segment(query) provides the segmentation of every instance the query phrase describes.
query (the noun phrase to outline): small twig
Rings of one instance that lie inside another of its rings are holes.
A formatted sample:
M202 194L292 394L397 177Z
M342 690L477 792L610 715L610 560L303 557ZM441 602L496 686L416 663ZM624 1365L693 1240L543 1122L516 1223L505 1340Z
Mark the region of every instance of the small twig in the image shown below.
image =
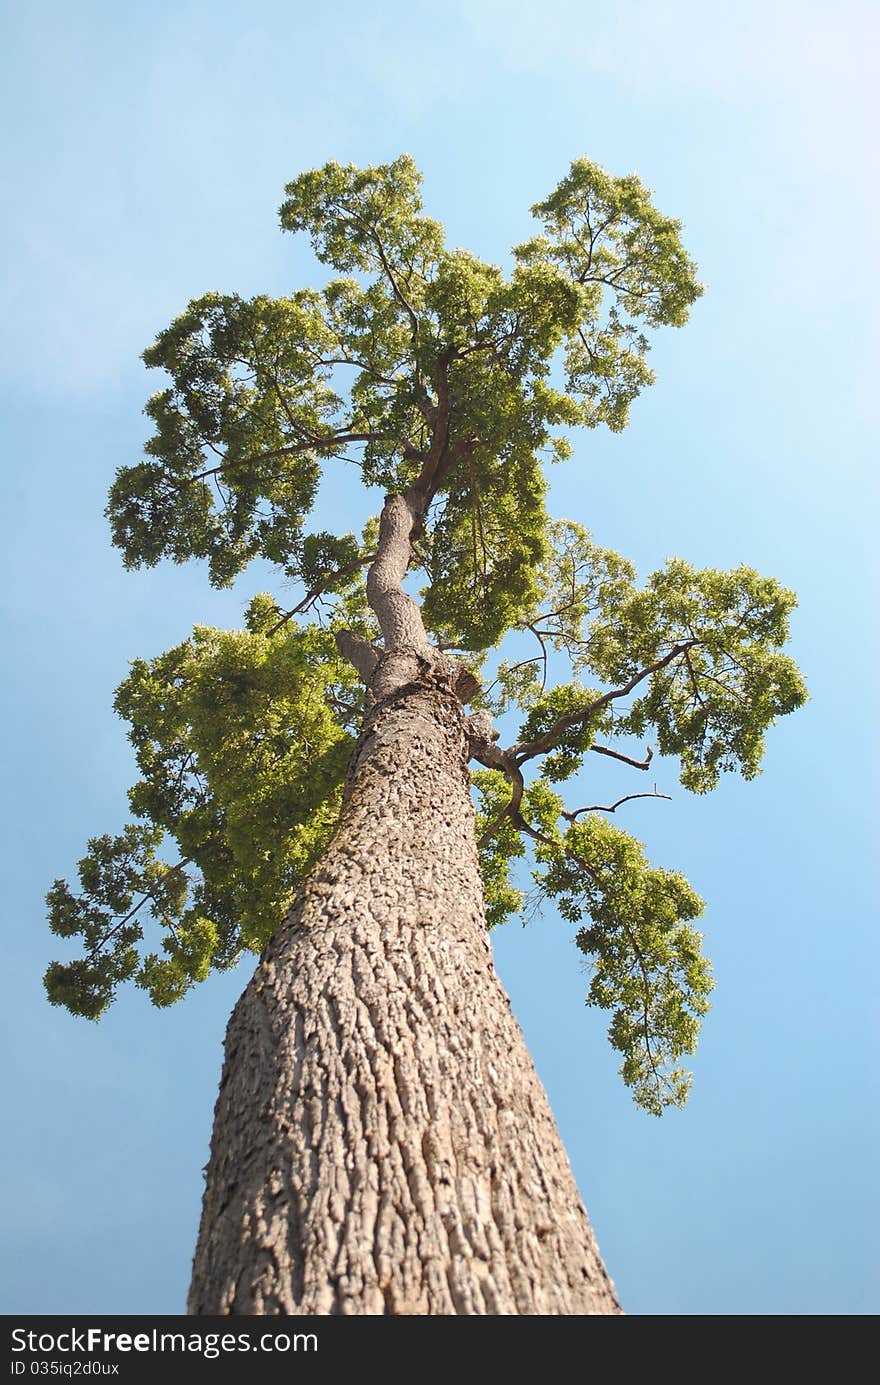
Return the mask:
M528 665L541 662L542 660L540 654L530 658L519 661L513 665L507 670L508 674L512 674L519 669ZM502 681L498 676L485 690L484 695L486 696ZM442 651L449 649L457 649L459 646L446 645L442 643L438 643L437 647Z

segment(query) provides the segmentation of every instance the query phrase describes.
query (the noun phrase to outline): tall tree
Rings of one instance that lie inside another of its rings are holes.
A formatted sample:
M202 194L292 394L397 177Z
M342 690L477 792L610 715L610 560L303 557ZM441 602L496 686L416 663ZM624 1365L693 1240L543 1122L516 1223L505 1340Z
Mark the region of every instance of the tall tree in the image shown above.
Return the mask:
M542 233L516 248L510 274L445 245L441 226L423 214L416 166L407 156L368 170L330 163L287 186L281 226L308 233L317 256L338 277L283 298L209 294L192 302L143 356L168 379L146 406L155 428L143 461L118 471L107 512L127 568L204 557L214 585L227 586L255 556L271 560L303 593L291 610L258 596L240 632L203 628L159 658L136 662L116 694L143 776L129 794L136 823L89 842L77 893L59 880L48 895L53 932L82 939L85 954L46 971L50 1001L97 1019L129 978L165 1006L249 948L262 958L230 1021L190 1302L192 1313L586 1314L619 1312L543 1093L491 961L487 931L524 907L517 861L530 853L534 895L553 897L593 968L587 1001L611 1012L609 1035L636 1101L653 1113L686 1100L689 1080L679 1061L693 1050L712 981L694 922L703 904L682 876L650 865L639 842L608 819L638 788L605 805L567 805L559 787L599 753L628 771L648 768L645 736L679 762L683 786L702 794L727 770L757 774L767 726L806 698L796 666L782 651L794 595L751 570L697 570L677 558L638 586L633 566L574 521L549 518L542 458L568 458L567 427L624 428L632 401L649 382L647 329L682 324L701 290L675 221L660 214L636 176L615 178L582 158L535 212ZM360 536L307 529L321 477L352 479L386 498ZM146 926L162 940L148 952Z

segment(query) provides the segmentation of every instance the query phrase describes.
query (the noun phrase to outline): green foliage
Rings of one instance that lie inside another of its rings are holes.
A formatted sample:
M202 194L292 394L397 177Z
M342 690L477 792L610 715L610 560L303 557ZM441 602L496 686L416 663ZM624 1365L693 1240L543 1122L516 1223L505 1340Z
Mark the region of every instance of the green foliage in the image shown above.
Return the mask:
M249 608L249 630L230 633L199 626L191 639L149 662L137 660L117 692L115 708L128 722L142 777L130 792L131 808L149 826L132 825L120 836L93 839L79 869L81 890L77 896L60 880L49 895L51 929L62 937L82 936L87 960L52 964L46 977L51 1000L94 1019L106 1008L120 982L133 977L159 1005L172 1003L213 968L231 966L243 947L259 950L290 906L295 890L325 845L338 813L342 780L353 742L351 731L360 711L361 691L351 667L337 655L332 633L315 626L269 631L278 611L270 597L257 597ZM139 952L144 916L137 895L160 930L164 955ZM182 861L172 867L155 857L165 837L176 844Z
M525 856L525 846L519 830L504 813L510 801L510 787L503 773L496 770L486 769L471 772L476 802L476 829L488 927L492 929L519 912L523 904L524 894L513 885L510 876L511 861Z
M318 260L343 272L355 270L377 274L388 269L402 275L412 265L422 279L443 250L443 231L440 224L421 215L422 202L419 191L421 177L411 157L404 154L390 164L362 169L330 162L319 169L303 173L285 188L287 197L280 210L281 227L289 231L307 231Z
M542 232L515 249L511 273L445 244L442 226L423 212L418 169L407 155L373 168L329 163L290 182L280 214L283 229L306 234L332 276L324 286L277 298L208 293L194 300L143 355L166 379L145 407L153 429L142 460L118 470L106 513L126 567L205 558L212 584L225 587L256 557L270 561L303 593L288 613L266 595L252 601L243 632L197 628L191 638L151 661L137 660L116 694L116 710L128 721L141 777L129 795L137 823L89 843L76 890L57 880L48 897L52 931L83 944L80 959L50 965L45 980L51 1002L96 1019L130 978L161 1006L267 939L330 837L362 708L363 688L336 649L333 632L344 627L379 642L363 576L379 542L377 520L368 521L361 538L306 529L324 467L334 480L353 465L366 486L407 493L419 516L412 552L424 574L422 612L426 628L443 647L471 651L474 667L510 635L493 684L475 701L500 717L519 711L518 741L474 778L480 860L490 927L521 911L527 899L516 873L531 848L534 898L554 898L594 969L588 1002L611 1011L610 1036L636 1100L652 1112L684 1100L689 1082L678 1061L692 1050L712 982L692 922L703 905L681 876L649 867L639 842L596 816L596 805L569 811L553 786L571 780L598 751L645 768L644 736L679 761L681 782L696 793L712 789L725 769L757 774L767 727L807 697L797 668L783 652L794 596L745 566L727 574L673 560L639 587L633 566L574 522L549 519L543 460L571 456L566 430L579 426L623 428L635 397L654 379L647 363L650 330L682 324L702 291L675 221L659 213L638 177L615 178L583 158L534 210Z
M532 902L552 901L563 919L579 925L574 941L591 963L592 977L586 1003L612 1012L608 1038L623 1058L620 1073L638 1105L654 1114L686 1101L691 1080L678 1061L696 1049L701 1016L707 1012L713 983L710 967L701 952L702 935L688 924L703 912L704 904L681 875L649 866L642 845L631 835L592 815L559 831L558 822L565 813L563 800L541 779L524 788L522 809L530 840L534 841ZM504 811L511 798L511 786L500 771L482 770L472 774L477 803L477 833L490 928L519 914L526 896L510 878L514 863L526 856L525 840Z
M655 735L661 754L679 757L681 784L700 794L716 786L721 772L737 770L748 780L760 772L766 732L776 719L802 706L808 694L795 662L781 650L789 637L789 619L796 602L795 594L744 565L730 572L695 568L678 558L637 586L633 566L610 550L598 548L584 528L566 520L548 527L548 553L538 575L543 596L519 625L539 637L539 653L527 664L500 666L497 692L487 700L496 712L517 704L528 713L519 735L520 746L557 727L543 770L550 781L572 776L598 733L609 739ZM577 680L541 693L541 674L548 648L565 655ZM603 692L589 692L582 681L584 675L610 686Z
M153 395L145 408L156 429L146 446L147 461L119 470L107 506L115 544L122 549L126 566L152 565L167 555L179 563L193 557L207 557L213 584L226 586L258 554L298 576L302 521L313 503L320 474L319 456L335 449L333 422L340 404L329 384L330 367L320 365L322 352L333 342L323 320L321 296L304 290L290 298L273 300L264 296L249 300L212 293L194 301L143 355L146 365L165 369L173 384Z
M541 599L532 613L532 624L546 629L548 640L555 649L568 651L575 668L588 667L590 662L583 657L582 643L594 620L602 615L612 620L622 600L631 593L636 574L634 566L617 552L596 545L587 529L572 520L558 520L548 524L546 555L539 574Z
M537 575L544 548L544 533L547 518L544 506L545 482L532 453L528 452L518 458L487 459L476 483L464 473L450 492L432 531L427 568L429 583L421 592L423 617L427 628L441 641L468 650L482 650L496 645L538 597Z
M593 972L587 1003L612 1011L609 1035L612 1045L624 1056L620 1072L638 1104L658 1115L667 1104L684 1105L691 1080L677 1060L695 1050L701 1017L709 1008L708 997L713 985L710 969L701 952L702 935L688 924L703 912L703 903L681 875L649 867L641 844L628 834L593 816L569 827L566 833L542 840L536 850L542 888L556 898L561 915L572 922L590 921L576 935L577 946L591 959Z
M592 746L600 726L608 724L609 716L591 716L585 720L578 720L580 714L593 706L600 694L577 683L558 685L532 700L527 717L521 728L518 740L522 742L531 741L567 719L569 724L562 727L554 736L554 750L543 760L542 775L550 784L571 778L581 766L585 754Z
M135 975L139 960L136 945L143 933L136 916L146 900L154 918L164 918L179 905L178 875L155 858L162 836L160 828L129 825L118 837L106 835L89 840L87 856L79 862L80 896L75 896L65 880L56 880L47 896L50 930L62 939L81 935L87 955L70 963L51 962L44 979L49 1001L91 1019L98 1018L113 998L117 985ZM105 951L107 941L113 945Z
M583 422L593 426L603 422L616 432L626 425L630 405L644 386L654 382L645 358L650 344L639 326L683 325L689 309L702 292L693 262L687 257L680 240L681 223L661 215L653 206L650 193L635 175L615 179L591 161L579 159L551 196L531 209L545 226L545 234L527 242L515 252L522 265L560 268L580 293L581 305L575 330L567 335L565 366L568 391L583 400Z
M171 380L146 406L155 428L143 461L119 470L107 507L114 539L128 566L207 558L212 583L226 586L254 557L264 557L298 580L314 569L303 525L314 501L322 462L343 456L360 466L365 482L394 492L413 482L442 414L447 465L438 472L424 543L429 582L424 594L426 624L445 642L473 650L493 647L535 602L547 547L542 452L566 456L571 449L557 429L602 421L618 429L636 392L652 378L629 346L631 317L649 326L682 322L698 290L675 223L659 216L636 178L615 180L581 160L548 201L535 208L548 233L520 248L511 275L463 251L444 248L442 226L422 213L420 175L408 155L367 170L330 163L289 183L280 218L284 229L308 233L318 258L339 274L320 291L306 290L278 299L209 293L194 301L143 356L148 367L163 369ZM551 387L549 374L560 351L568 362L568 390ZM577 237L596 223L591 263L575 254Z
M795 663L780 651L789 634L789 616L797 601L792 591L744 566L730 572L697 570L678 558L650 576L643 591L631 590L594 624L587 643L586 662L602 677L617 682L629 681L646 668L661 663L618 722L618 733L643 736L649 726L655 731L660 753L680 757L682 785L700 794L716 786L720 772L737 769L749 780L759 772L765 733L775 720L803 705L808 694Z

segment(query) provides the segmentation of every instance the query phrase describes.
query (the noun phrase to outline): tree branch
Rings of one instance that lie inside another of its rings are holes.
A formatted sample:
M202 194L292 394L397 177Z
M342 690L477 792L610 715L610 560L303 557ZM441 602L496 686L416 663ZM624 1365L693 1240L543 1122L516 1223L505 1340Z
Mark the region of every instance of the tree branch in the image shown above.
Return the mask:
M370 225L369 230L377 248L383 269L390 284L395 297L407 313L411 321L413 346L417 348L420 326L418 316L401 289L388 261L383 244L375 227Z
M640 770L647 770L653 758L653 750L650 746L646 748L646 755L644 760L640 761L610 748L593 744L590 748L591 751L613 758Z
M548 673L548 653L547 648L543 634L534 624L529 623L526 628L528 628L538 641L541 650L542 672L541 689L542 693L546 690L546 686Z
M397 435L378 432L348 432L342 430L335 433L314 436L281 448L236 459L226 459L217 466L183 479L187 485L220 474L230 469L283 458L311 450L319 452L342 443L389 441L397 443L404 455L419 458L423 455L407 440L401 440Z
M393 387L399 382L399 378L391 377L383 375L360 359L348 356L334 357L323 357L318 353L308 353L313 354L317 365L326 367L341 366L350 366L364 372L377 382Z
M85 961L90 961L101 953L106 945L140 910L144 905L150 901L156 902L154 892L146 891L136 905L110 929L99 940L86 955ZM178 873L191 863L191 858L185 858L172 866L168 867L163 879Z
M523 667L533 664L541 662L541 656L537 655L527 659L521 660L510 666L508 672L511 674ZM496 677L490 685L485 690L484 694L487 698L492 691L501 681L500 677ZM447 646L440 645L440 649L445 649Z
M575 861L594 878L599 878L599 870L589 864L566 847L564 843L557 840L528 823L518 811L514 817L514 824L532 838L550 847L555 851L560 851Z
M694 698L701 706L704 705L704 699L700 691L698 682L689 651L685 652L685 664Z
M335 635L335 641L340 653L355 669L367 686L379 662L379 653L370 641L350 630L338 630Z
M438 485L449 442L449 420L450 404L448 382L448 369L451 351L447 350L437 356L434 383L437 394L437 404L426 406L426 420L431 431L431 439L427 453L424 457L419 475L407 492L407 501L412 505L420 523Z
M654 791L650 792L626 795L611 805L606 806L600 805L591 805L571 811L563 810L561 816L571 822L576 822L579 816L586 813L598 811L613 813L623 804L634 799L649 798L659 798L671 801L671 796Z
M362 557L356 562L327 575L324 581L309 590L299 603L285 613L281 617L265 634L268 639L285 625L291 618L307 609L317 598L326 593L332 584L345 577L352 575L365 565L374 561L377 554L373 553Z
M665 655L637 673L619 688L610 691L595 699L580 711L560 717L545 733L529 742L515 744L509 749L519 764L554 748L560 735L570 728L584 724L613 701L628 694L645 679L666 667L676 657L699 642L695 639L675 644ZM626 760L615 752L600 749L599 753L607 753Z
M408 569L411 553L411 536L418 518L408 495L387 495L381 515L377 553L367 575L367 598L382 631L387 652L408 647L430 660L433 652L424 627L418 603L401 587Z

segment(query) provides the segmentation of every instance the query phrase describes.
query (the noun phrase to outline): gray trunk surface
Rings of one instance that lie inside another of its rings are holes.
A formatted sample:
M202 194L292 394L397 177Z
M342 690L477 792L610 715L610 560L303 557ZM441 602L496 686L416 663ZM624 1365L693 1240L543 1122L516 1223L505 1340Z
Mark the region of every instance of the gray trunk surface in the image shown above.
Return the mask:
M371 682L376 698L357 748L342 817L333 841L268 946L230 1021L188 1311L197 1314L587 1315L621 1312L601 1259L547 1101L493 965L485 923L468 778L466 720L456 692L417 645L379 657Z

